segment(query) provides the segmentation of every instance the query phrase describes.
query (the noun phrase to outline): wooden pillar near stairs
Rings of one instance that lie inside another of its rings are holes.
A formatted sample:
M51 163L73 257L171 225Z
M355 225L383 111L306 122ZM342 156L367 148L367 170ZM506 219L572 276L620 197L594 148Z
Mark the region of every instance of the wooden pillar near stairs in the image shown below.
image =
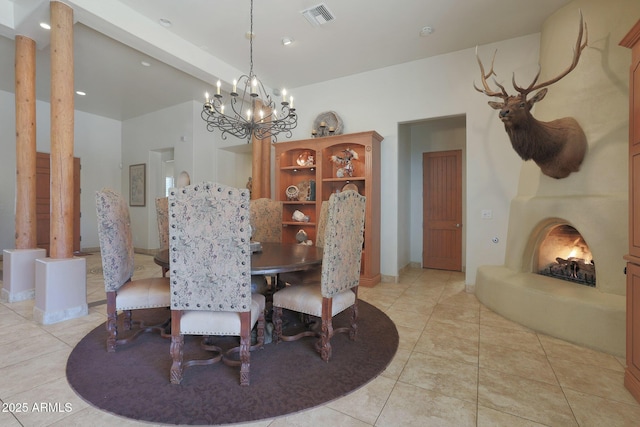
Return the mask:
M73 48L73 10L68 6L56 1L50 3L51 35L51 209L50 232L50 256L55 259L64 258L71 258L73 254L73 212L74 200L73 161L74 139L74 71Z
M16 56L15 61L15 91L16 125L16 192L15 243L17 249L35 249L37 244L36 215L36 77L36 44L34 40L24 36L16 36L15 41Z

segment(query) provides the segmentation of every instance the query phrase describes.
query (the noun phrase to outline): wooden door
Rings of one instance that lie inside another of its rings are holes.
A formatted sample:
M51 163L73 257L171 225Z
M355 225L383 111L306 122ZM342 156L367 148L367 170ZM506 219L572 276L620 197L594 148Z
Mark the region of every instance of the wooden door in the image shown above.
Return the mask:
M49 256L50 240L50 153L36 153L36 215L37 225L36 229L37 237L37 247L46 249L48 257ZM80 252L80 232L80 159L75 157L73 170L74 186L73 235L73 248L74 252Z
M462 155L461 150L423 153L423 267L428 268L458 271L462 271Z

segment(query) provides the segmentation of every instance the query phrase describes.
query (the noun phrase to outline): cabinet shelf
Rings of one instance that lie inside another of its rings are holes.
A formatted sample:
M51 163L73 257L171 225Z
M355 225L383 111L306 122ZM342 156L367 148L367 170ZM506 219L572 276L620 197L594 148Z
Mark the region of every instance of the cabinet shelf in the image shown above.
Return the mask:
M375 130L357 133L279 143L275 145L276 153L276 199L283 202L283 242L296 243L295 234L303 226L310 240L316 241L316 228L323 202L328 200L332 193L343 191L345 185L354 184L348 187L355 189L366 198L365 235L362 258L360 285L372 287L380 281L380 145L382 138ZM287 187L311 181L315 184L315 200L287 200L286 191ZM329 160L332 156L344 156L346 150L356 151L357 159L353 160L353 176L336 177L340 166ZM296 222L291 220L294 210L299 210L309 217L309 222ZM297 164L298 159L313 156L314 164L301 166Z

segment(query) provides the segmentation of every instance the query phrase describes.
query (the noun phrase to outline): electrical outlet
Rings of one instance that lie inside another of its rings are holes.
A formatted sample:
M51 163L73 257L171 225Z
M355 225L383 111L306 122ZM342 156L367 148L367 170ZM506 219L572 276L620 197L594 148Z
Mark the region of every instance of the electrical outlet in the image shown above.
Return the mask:
M482 210L481 213L481 218L484 219L492 219L492 211L490 210Z

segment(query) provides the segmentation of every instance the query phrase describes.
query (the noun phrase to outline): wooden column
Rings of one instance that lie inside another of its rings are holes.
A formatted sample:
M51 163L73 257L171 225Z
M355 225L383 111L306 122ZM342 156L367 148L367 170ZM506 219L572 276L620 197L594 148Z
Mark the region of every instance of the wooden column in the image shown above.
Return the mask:
M256 138L252 135L251 139L252 143L252 186L251 199L257 199L263 197L262 192L262 141Z
M54 1L50 3L51 35L51 180L50 258L73 258L73 212L74 200L73 187L74 113L74 72L73 49L73 10L68 6L62 3Z
M15 243L17 249L35 249L37 244L36 197L36 61L36 44L34 40L23 36L15 36L15 100L16 122L16 192Z
M271 138L269 137L261 140L262 146L262 177L261 181L262 187L262 197L271 198L271 161Z

